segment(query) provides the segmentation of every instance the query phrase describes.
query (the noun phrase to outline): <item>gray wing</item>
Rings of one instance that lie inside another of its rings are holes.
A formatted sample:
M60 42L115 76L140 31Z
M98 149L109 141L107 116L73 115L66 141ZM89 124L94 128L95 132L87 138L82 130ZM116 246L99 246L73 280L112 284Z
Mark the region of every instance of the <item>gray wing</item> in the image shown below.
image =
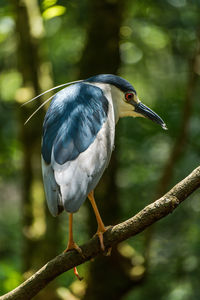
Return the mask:
M110 160L111 155L113 147L114 137L114 131L109 128L109 122L105 122L102 128L99 132L94 142L83 152L78 156L75 160L66 162L64 165L57 164L52 156L52 167L54 171L55 181L59 187L63 206L65 210L72 213L78 210L87 197L90 191L91 191L95 188L101 177Z
M46 163L43 158L44 157L41 157L42 167L43 182L44 184L45 193L47 200L48 207L50 211L53 216L57 216L59 213L63 211L63 206L61 200L60 189L58 184L56 183L54 175L54 171L51 165Z

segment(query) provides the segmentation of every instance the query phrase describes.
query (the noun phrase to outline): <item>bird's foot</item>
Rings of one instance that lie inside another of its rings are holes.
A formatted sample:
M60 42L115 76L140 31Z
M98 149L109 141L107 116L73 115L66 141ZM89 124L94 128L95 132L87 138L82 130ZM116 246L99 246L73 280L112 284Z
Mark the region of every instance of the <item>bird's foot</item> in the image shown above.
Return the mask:
M101 249L104 253L105 249L103 238L103 235L106 230L106 229L103 231L98 230L96 234L97 235L98 235L99 240Z
M98 227L98 231L97 229L96 235L98 235L99 240L101 249L104 253L105 251L105 247L103 237L104 232L106 232L111 226L104 227L104 226L102 227ZM109 256L111 253L112 248L111 247L107 250L106 255L107 256Z
M69 241L68 244L67 248L64 250L64 254L65 253L71 250L76 250L78 253L82 255L82 249L73 241Z
M82 249L73 241L69 241L68 244L67 248L64 250L64 254L65 253L71 250L75 250L80 254L83 256ZM81 280L80 281L84 278L80 276L76 267L72 268L74 269L74 272L75 276L79 279L77 280Z

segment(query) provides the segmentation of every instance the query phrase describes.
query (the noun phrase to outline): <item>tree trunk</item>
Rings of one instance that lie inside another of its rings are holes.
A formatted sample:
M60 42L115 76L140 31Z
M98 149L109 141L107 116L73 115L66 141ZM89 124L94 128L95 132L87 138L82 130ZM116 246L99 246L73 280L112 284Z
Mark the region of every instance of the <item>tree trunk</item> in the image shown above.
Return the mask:
M39 94L42 89L47 89L52 82L50 75L51 71L49 66L41 55L39 55L39 51L42 46L42 41L44 34L44 29L37 0L25 0L21 1L15 0L11 0L16 13L16 21L17 47L18 69L22 76L23 80L23 87L17 93L16 98L18 106L17 109L19 113L20 131L20 135L23 155L22 168L23 179L22 182L22 195L21 208L23 233L22 268L22 272L31 272L37 268L58 253L57 244L57 233L58 219L53 218L48 212L46 215L46 209L44 205L43 188L41 180L41 167L40 158L41 140L42 124L45 110L42 108L40 113L36 116L24 127L24 123L26 120L41 103L40 99L26 106L21 106L20 104ZM34 231L34 222L38 221L33 214L35 205L38 205L38 199L40 199L40 208L43 212L43 222L44 230L38 239ZM46 298L51 299L57 299L57 296L52 291L51 285L45 290ZM51 231L51 235L45 235L45 226L47 226L47 233ZM47 222L44 221L46 216ZM41 299L39 295L37 299ZM33 25L37 23L36 27Z

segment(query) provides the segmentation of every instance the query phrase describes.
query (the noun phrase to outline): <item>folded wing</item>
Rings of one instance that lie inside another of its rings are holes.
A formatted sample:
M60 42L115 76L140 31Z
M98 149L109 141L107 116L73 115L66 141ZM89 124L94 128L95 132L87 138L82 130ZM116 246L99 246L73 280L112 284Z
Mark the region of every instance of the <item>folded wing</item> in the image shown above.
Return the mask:
M103 94L99 88L90 84L82 83L78 83L64 89L57 94L52 101L45 117L43 128L42 153L42 163L43 177L46 196L49 209L54 216L64 209L69 212L73 212L77 211L86 198L89 192L94 189L102 175L110 159L114 140L114 128L109 116L111 113L108 99Z

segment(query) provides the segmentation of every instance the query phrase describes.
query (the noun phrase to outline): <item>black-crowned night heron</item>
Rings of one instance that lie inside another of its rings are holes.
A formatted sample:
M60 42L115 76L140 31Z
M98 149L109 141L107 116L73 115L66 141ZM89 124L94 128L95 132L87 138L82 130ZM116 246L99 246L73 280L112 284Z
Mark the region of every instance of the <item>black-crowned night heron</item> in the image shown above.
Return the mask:
M101 218L94 199L94 190L109 163L114 146L115 132L115 126L119 118L128 116L135 117L145 117L161 125L162 129L167 129L164 121L154 112L145 105L141 103L133 86L128 81L118 76L106 74L94 76L88 79L75 82L58 92L53 98L45 117L43 128L42 151L42 168L45 192L49 209L52 215L56 216L65 209L69 214L69 239L66 251L74 248L80 251L80 249L73 240L72 225L72 216L80 207L88 197L91 203L95 213L98 225L97 233L99 237L101 247L104 251L103 234L106 230Z

